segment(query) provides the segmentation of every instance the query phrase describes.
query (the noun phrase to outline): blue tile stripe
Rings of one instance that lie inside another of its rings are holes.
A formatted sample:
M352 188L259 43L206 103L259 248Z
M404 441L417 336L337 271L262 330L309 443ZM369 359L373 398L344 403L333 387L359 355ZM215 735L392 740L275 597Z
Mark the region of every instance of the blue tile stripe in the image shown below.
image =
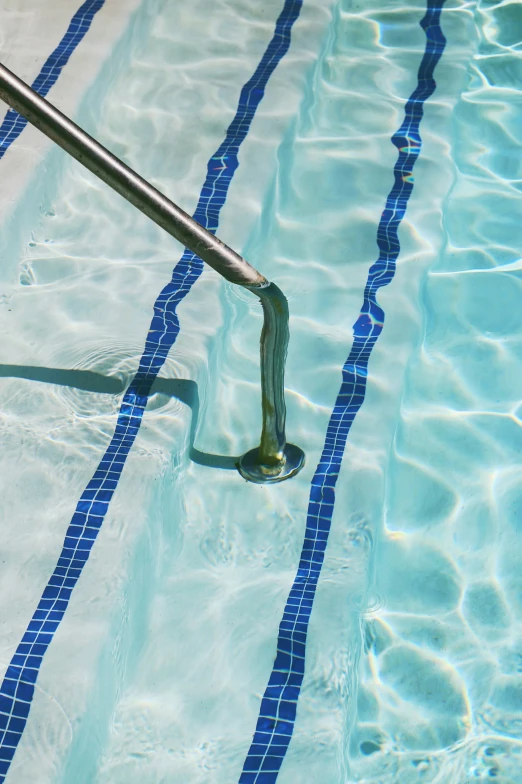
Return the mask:
M350 428L364 400L369 357L383 328L384 313L376 300L378 289L392 282L400 249L398 230L413 189L412 171L421 149L420 125L424 103L435 91L434 70L444 50L445 40L440 25L440 16L445 0L428 0L427 11L421 23L426 35L426 46L419 70L417 86L406 105L404 122L391 140L400 152L394 170L394 183L381 217L377 232L379 258L370 268L360 314L355 324L353 345L342 371L342 384L328 425L324 448L312 482L304 541L296 577L290 591L279 628L276 659L262 701L254 736L238 784L272 784L276 781L293 733L298 701L305 670L306 637L315 594L325 554L335 502L335 489Z
M86 0L73 17L63 38L44 64L41 70L32 85L33 89L42 96L46 96L51 88L56 82L62 70L67 63L71 55L82 40L89 29L95 14L99 11L104 4L105 0ZM3 157L9 147L20 135L28 121L15 111L9 109L0 127L0 159Z
M91 480L80 498L68 529L59 559L30 623L13 657L0 689L0 782L3 782L27 721L36 681L44 656L63 617L75 586L88 559L122 472L126 459L138 433L152 384L164 363L180 329L176 309L201 274L204 262L186 249L173 272L171 280L156 299L153 317L137 372L123 399L113 437ZM214 234L218 226L219 215L238 164L239 147L246 137L270 76L288 50L292 27L301 10L303 0L287 0L276 23L274 34L254 74L241 90L237 111L222 144L208 162L207 173L194 217Z

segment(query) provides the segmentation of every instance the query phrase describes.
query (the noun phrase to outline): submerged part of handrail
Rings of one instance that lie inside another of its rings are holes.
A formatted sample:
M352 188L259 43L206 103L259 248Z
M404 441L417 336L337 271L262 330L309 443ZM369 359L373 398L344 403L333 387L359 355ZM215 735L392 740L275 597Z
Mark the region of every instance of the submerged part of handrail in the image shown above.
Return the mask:
M239 461L238 470L245 479L260 483L281 481L296 474L304 464L304 454L300 448L286 443L285 432L284 368L288 341L288 304L282 292L238 254L222 242L141 177L0 63L0 98L93 173L229 281L247 288L260 298L264 314L264 323L261 339L261 377L263 424L260 446L246 453Z
M241 457L238 464L238 469L243 477L251 481L260 483L281 481L296 474L304 466L304 454L300 448L286 442L285 432L286 410L284 391L284 373L289 337L289 315L287 299L279 288L273 283L269 283L266 287L247 287L260 298L264 315L264 322L261 337L262 432L260 446L251 450Z

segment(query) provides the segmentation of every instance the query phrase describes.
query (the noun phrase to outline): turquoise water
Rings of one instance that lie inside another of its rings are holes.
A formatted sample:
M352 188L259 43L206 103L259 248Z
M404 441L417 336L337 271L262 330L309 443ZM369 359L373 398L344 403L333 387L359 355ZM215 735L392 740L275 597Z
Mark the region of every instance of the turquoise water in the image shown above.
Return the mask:
M401 250L395 280L378 295L387 320L371 359L366 399L350 433L339 482L331 535L310 625L305 674L294 734L278 783L520 781L522 708L519 501L519 207L520 13L516 4L454 3L441 15L447 46L436 72L437 89L426 105L413 194L400 230ZM422 4L306 3L294 31L292 48L275 73L240 155L241 163L222 214L219 235L283 288L290 301L292 339L287 369L288 436L307 452L307 467L295 480L265 488L244 483L234 472L200 466L189 459L192 412L160 380L101 533L42 669L27 729L9 774L13 781L114 784L143 781L227 784L238 780L273 662L278 625L299 558L309 493L376 246L376 231L397 156L389 139L400 125L425 45ZM4 496L2 620L6 666L53 568L73 509L112 433L123 390L137 367L154 302L180 252L172 241L64 156L53 152L44 163L46 186L31 187L9 224L11 241L1 273L3 364L13 366L1 380ZM235 112L239 90L255 68L270 38L281 3L197 3L183 9L159 0L143 5L79 109L77 121L190 212L195 206L207 163ZM194 445L202 452L237 456L257 443L260 424L258 342L262 319L256 300L206 272L179 308L181 331L161 378L196 382L201 400ZM18 378L26 367L51 369L46 382ZM95 372L97 378L59 374L58 370Z

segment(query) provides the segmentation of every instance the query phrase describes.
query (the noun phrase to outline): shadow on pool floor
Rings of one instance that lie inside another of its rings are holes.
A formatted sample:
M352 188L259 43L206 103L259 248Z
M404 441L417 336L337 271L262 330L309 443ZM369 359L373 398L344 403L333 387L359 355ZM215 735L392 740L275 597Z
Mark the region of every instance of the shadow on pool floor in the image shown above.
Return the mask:
M92 371L49 368L34 366L0 365L0 378L17 378L69 387L86 391L104 394L122 394L126 388L126 383L123 379L113 376L108 376ZM192 414L189 438L189 457L193 462L204 466L229 470L236 468L239 457L215 455L199 451L194 445L200 406L197 382L190 380L157 378L152 387L150 396L160 393L175 398L191 408Z

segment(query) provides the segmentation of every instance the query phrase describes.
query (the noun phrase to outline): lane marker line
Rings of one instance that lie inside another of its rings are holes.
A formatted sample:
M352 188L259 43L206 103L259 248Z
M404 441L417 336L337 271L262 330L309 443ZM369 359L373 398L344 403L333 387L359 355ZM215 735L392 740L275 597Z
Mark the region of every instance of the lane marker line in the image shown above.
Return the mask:
M0 688L0 784L4 780L26 725L37 679L43 659L68 606L72 592L78 581L96 539L123 470L127 457L139 431L151 387L179 333L179 324L176 309L200 276L204 263L190 251L186 250L174 269L171 280L158 296L154 306L154 314L138 370L123 399L113 437L94 474L80 498L68 529L58 562L33 616L10 664ZM252 77L242 88L236 114L227 131L225 139L208 163L207 174L194 217L211 232L217 231L221 208L224 204L232 178L239 164L238 155L240 146L246 137L270 77L290 46L291 31L302 7L302 0L286 0L275 26L274 34ZM96 0L81 7L101 5L103 0Z
M81 42L88 31L95 15L104 4L106 0L86 0L73 17L65 34L56 48L47 59L31 87L43 97L45 97L58 78L73 52ZM23 131L27 125L27 120L10 108L0 126L0 160L7 150Z
M421 149L420 125L424 103L435 90L434 70L443 53L446 42L440 24L440 16L445 0L428 0L426 13L420 23L426 34L426 48L419 68L417 86L406 104L404 121L391 140L400 152L394 168L395 179L377 229L377 239L380 255L369 271L362 308L353 329L354 340L350 353L342 369L342 384L328 425L323 452L312 481L304 541L296 577L290 591L279 628L275 663L262 700L254 736L238 784L272 784L276 781L294 730L298 701L305 671L306 640L313 602L324 559L335 504L335 489L350 428L364 400L369 360L373 348L383 328L384 312L377 302L377 291L392 282L400 249L398 231L413 189L412 171Z

